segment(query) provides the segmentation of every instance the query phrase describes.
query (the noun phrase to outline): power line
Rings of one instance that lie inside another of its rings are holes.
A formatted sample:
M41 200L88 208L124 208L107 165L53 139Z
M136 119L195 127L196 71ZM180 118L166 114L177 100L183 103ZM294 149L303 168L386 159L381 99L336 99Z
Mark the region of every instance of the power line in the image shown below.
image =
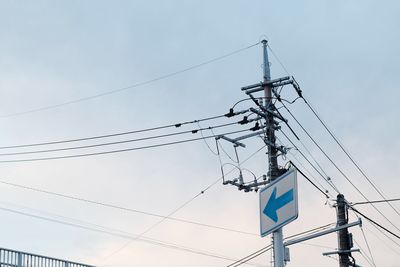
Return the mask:
M211 135L202 137L183 140L169 142L151 145L137 147L122 149L106 151L89 153L78 154L61 156L48 157L36 158L21 159L7 160L1 160L0 163L7 163L30 162L39 161L56 160L61 159L74 158L94 156L118 153L131 151L148 149L153 148L167 146L191 142L210 138L214 138L214 135ZM245 132L249 130L240 130L221 134L223 135L227 135Z
M120 136L133 134L146 132L164 129L169 128L178 128L184 125L195 124L199 122L207 121L217 119L225 117L230 117L246 113L248 110L241 110L243 111L234 112L222 115L218 115L204 118L196 120L181 122L170 124L142 129L122 132L87 137L71 139L63 140L52 141L18 145L4 146L0 147L0 149L8 149L15 148L32 147L37 146L52 145L65 143L85 141L106 138Z
M1 184L12 186L18 188L32 191L46 194L67 199L83 202L96 205L105 207L124 211L149 216L161 218L165 218L172 221L180 222L199 226L221 230L243 234L248 235L254 236L258 236L257 234L224 227L207 224L173 217L169 217L155 213L130 208L112 204L93 200L75 196L60 193L46 190L34 187L13 183L2 180L0 180Z
M360 212L356 209L354 207L350 206L349 208L353 210L355 212L363 217L372 223L385 231L390 234L399 239L400 239L400 236L387 229L387 228L378 223L372 219Z
M338 139L333 133L311 105L302 95L302 98L306 104L319 121L341 149L346 155L357 169L368 182L381 197L385 200L387 200L386 196L384 195L382 191L378 189L378 188L372 181L355 161L351 155L349 153L344 147ZM400 213L390 202L386 201L387 203L391 208L393 210L400 216Z
M106 227L90 223L89 224L98 226L103 229L86 226L81 224L73 223L61 220L38 215L33 214L12 209L1 207L0 206L0 210L24 216L42 220L65 225L90 231L102 233L126 239L145 242L150 244L178 250L211 257L225 260L234 261L235 259L225 256L220 255L210 252L187 247L159 240L152 238L142 237L144 236L139 237L123 231L112 229L114 231L106 230L111 228ZM256 266L262 266L260 265L255 265Z
M234 267L239 266L254 258L259 256L264 253L268 251L272 248L272 245L268 245L268 246L262 248L246 256L235 262L228 265L226 266L229 267ZM323 230L333 225L332 223L325 225L315 228L292 235L285 238L285 240L287 240L291 238L295 238L302 235L314 232Z
M303 235L312 233L324 230L336 224L334 223L331 223L321 226L308 230L292 235L285 238L286 240L289 239L301 236Z
M203 189L197 194L191 198L183 204L177 208L175 209L164 218L152 225L140 234L139 236L143 235L153 229L160 224L169 217L170 217L190 203L198 197L203 194L214 186L220 181L222 180L224 176L222 176L217 179ZM123 249L131 243L131 241L129 241L126 243L118 249L113 252L105 257L105 258L109 258L110 256L114 255ZM241 163L243 164L249 160L265 147L267 145L264 145L249 156ZM235 170L236 169L231 169L231 170L226 173L228 174Z
M246 263L251 260L272 249L272 245L269 245L265 247L254 252L239 260L235 261L235 262L228 265L225 267L236 267Z
M344 148L344 147L339 141L333 133L322 120L320 117L312 107L310 103L303 97L302 97L305 102L310 109L322 124L324 127L343 151L356 167L361 173L381 196L386 201L381 201L383 202L387 202L394 211L398 214L399 214L398 210L393 207L390 202L386 198L372 182L371 180L360 167L350 155ZM290 74L284 65L280 60L278 57L271 48L269 45L269 48L276 59L289 76L291 76ZM376 210L390 223L397 229L399 228L395 227L392 222L385 217L373 204L374 203L379 203L381 202L369 201L364 203L370 203L374 208ZM389 238L390 240L398 245L400 245L398 243L393 240L383 232L382 232L385 236ZM381 231L375 224L371 224L380 231ZM293 115L289 112L292 116L293 118ZM356 187L357 191L360 191L357 189ZM297 121L295 118L294 119ZM301 125L300 126L303 128ZM314 141L312 138L311 139Z
M394 198L396 199L391 199L379 200L371 201L361 202L351 203L351 206L366 204L377 203L384 203L389 202L400 201L400 198Z
M329 198L329 195L320 188L305 175L292 161L289 161L291 165L293 165L298 172L309 182L319 191L327 198Z
M381 241L386 247L390 249L395 253L400 256L400 252L396 250L396 249L385 242L381 236L366 227L365 227L368 231ZM374 224L371 223L371 224L377 231L388 239L394 244L398 247L400 247L400 243L399 243L390 236L384 231L379 228Z
M128 237L129 241L120 248L113 252L104 258L107 258L117 253L127 246L133 241L139 240L144 240L143 235L153 229L167 219L187 205L195 199L201 195L218 183L223 177L220 177L207 186L198 193L185 202L166 216L165 216L159 221L152 225L140 234L134 237ZM108 233L104 231L84 226L80 226L75 224L69 223L65 223L59 220L49 219L49 221L56 222L85 229L94 231ZM266 146L264 145L244 160L242 163L244 163L250 159L254 156ZM30 214L3 208L0 207L0 210L4 210L22 215L29 216ZM32 215L31 217L39 219L46 220L48 219L42 216ZM206 254L194 251L189 251L197 254L206 255ZM232 169L226 173L228 174L236 169ZM224 258L228 260L234 260L229 258ZM255 265L255 264L248 263L251 265ZM112 234L111 232L107 234ZM216 258L221 258L220 256ZM212 257L214 256L208 255ZM101 227L103 226L98 226ZM124 236L119 236L122 237Z
M360 255L364 258L371 267L375 267L377 266L373 263L371 263L370 259L365 255L363 254L366 254L361 251L360 252Z
M375 260L374 260L372 252L369 244L367 240L366 236L362 227L362 225L360 228L365 242L370 255L373 266L375 266L376 267Z
M97 98L121 92L130 89L146 85L158 81L163 80L176 75L187 72L189 71L203 66L220 60L236 54L249 49L256 46L260 44L258 41L257 43L238 49L226 54L214 58L210 60L205 61L180 70L173 72L160 76L141 82L135 84L120 88L89 96L80 98L73 100L64 102L58 104L45 106L40 108L32 109L20 112L3 115L0 116L0 118L14 117L30 113L42 111L57 108L68 105L74 104L79 102L86 101Z
M363 194L359 188L355 186L355 185L350 179L338 166L327 154L315 140L304 127L297 119L293 114L286 106L285 104L281 102L281 103L286 110L296 122L300 127L307 135L323 154L341 174L356 190L365 200L369 201L369 199ZM382 216L394 227L398 230L400 231L400 229L387 218L373 203L371 203L371 207L372 205L376 211Z
M294 143L281 128L280 131L285 137L293 146L299 153L312 167L323 179L323 180L327 182L327 183L335 192L339 194L340 192L334 184L330 182L329 181L311 162L304 154Z
M360 253L363 254L363 253L366 254L364 250L361 246L356 240L353 236L353 240L356 245L357 245L360 250ZM375 266L374 266L369 258L370 257L365 256L367 255L362 255L364 258L368 263L371 267L377 267Z
M293 152L292 154L289 150L289 153L299 164L308 174L311 178L312 177L317 184L332 198L334 198L332 194L323 186L321 182L318 181L318 180L311 172L297 157Z
M5 153L0 153L0 156L4 156L21 155L44 153L64 151L83 149L98 147L115 145L136 142L150 140L162 138L175 136L187 134L195 134L199 132L202 133L203 131L215 129L229 126L234 125L239 123L237 122L228 123L219 125L211 126L203 128L184 131L164 134L145 137L140 138L117 141L102 143L88 145L68 147L51 149L40 150L30 151L15 152Z

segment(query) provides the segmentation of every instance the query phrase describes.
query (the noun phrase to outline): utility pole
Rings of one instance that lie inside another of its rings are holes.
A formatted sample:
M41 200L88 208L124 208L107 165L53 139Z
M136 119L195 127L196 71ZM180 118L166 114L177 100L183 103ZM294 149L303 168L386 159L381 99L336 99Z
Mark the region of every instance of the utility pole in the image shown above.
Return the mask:
M263 175L263 180L255 179L251 182L244 182L241 169L239 173L239 177L232 180L223 180L224 185L230 184L245 192L257 191L261 188L273 182L284 175L288 170L284 168L279 168L278 161L278 156L287 154L287 149L283 146L276 145L276 140L275 131L280 129L279 123L284 122L291 129L287 123L287 119L284 118L276 108L274 103L274 99L281 100L277 88L281 88L285 85L291 84L300 95L301 93L300 88L294 78L289 76L283 77L276 79L271 79L270 67L268 56L268 44L267 40L262 40L263 52L263 79L261 82L240 88L253 100L258 108L250 108L249 111L257 115L256 121L256 125L250 129L254 132L241 137L233 138L222 135L215 138L218 139L223 139L229 142L233 143L234 147L246 147L242 140L256 136L263 136L263 140L266 145L268 153L268 171L267 175ZM283 242L283 238L282 227L286 224L297 218L297 204L295 205L294 197L293 193L297 187L295 175L293 175L290 181L293 181L293 189L283 192L279 192L278 198L276 195L276 186L272 194L272 190L267 202L263 208L260 203L261 218L268 218L271 229L261 233L262 237L272 232L273 254L274 267L284 267L285 261L290 259L285 259L285 250ZM278 222L276 211L290 202L293 204L288 217L286 221ZM264 92L264 98L256 98L253 94L259 92ZM234 112L232 108L226 116L232 116ZM260 124L258 121L264 119L265 123ZM242 121L250 122L247 117Z
M279 88L291 84L301 98L302 92L294 77L287 76L271 80L270 66L268 56L268 41L263 39L263 78L261 82L240 88L256 104L256 108L252 107L245 111L235 112L232 107L225 116L230 117L248 112L257 115L254 119L249 120L246 115L238 124L257 123L249 129L252 133L233 138L223 135L215 136L216 140L222 139L233 144L237 155L236 147L247 147L242 141L255 136L262 136L268 152L268 173L258 178L253 174L254 181L245 181L240 166L236 166L239 170L239 176L231 180L226 180L222 169L224 185L232 185L245 192L260 192L260 233L262 238L272 233L273 257L274 267L285 267L285 261L289 261L288 246L334 232L338 232L338 250L322 254L326 256L338 254L340 259L340 267L358 267L350 252L359 252L359 249L352 249L352 236L346 228L361 225L361 220L348 224L348 205L343 195L339 194L337 198L337 225L334 229L330 229L294 240L283 242L283 226L293 221L298 217L296 168L279 168L278 157L286 154L288 150L285 146L277 146L275 132L280 129L280 122L285 123L289 130L298 138L296 134L282 115L275 106L275 100L282 102ZM264 92L264 98L257 98L252 94ZM277 214L281 208L285 210ZM265 123L259 122L265 119Z
M274 118L271 112L267 112L266 117L266 135L268 150L269 176L271 181L275 180L280 174L277 158L277 151L275 143L276 142L275 133L275 128ZM273 103L272 94L272 87L267 83L271 81L270 67L268 57L267 40L262 40L263 48L263 67L264 81L265 109L268 110L274 111L275 107ZM282 228L279 228L277 231L273 232L273 241L274 263L275 267L284 267L284 254L283 237Z
M350 259L351 255L351 249L353 245L352 242L352 236L348 233L348 228L344 228L337 232L338 238L338 244L339 266L344 267L354 266L355 263L351 263ZM348 223L348 206L346 201L343 195L339 194L337 197L337 203L336 207L337 215L337 226L341 226Z

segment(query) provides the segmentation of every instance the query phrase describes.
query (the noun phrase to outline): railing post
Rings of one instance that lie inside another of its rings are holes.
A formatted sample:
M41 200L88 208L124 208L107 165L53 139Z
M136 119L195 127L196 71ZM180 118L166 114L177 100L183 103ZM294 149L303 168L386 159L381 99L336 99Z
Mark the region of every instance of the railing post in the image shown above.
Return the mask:
M17 266L19 267L23 267L23 260L22 253L20 252L18 252L18 259Z
M68 267L69 267L69 262L65 261L65 265L63 266Z

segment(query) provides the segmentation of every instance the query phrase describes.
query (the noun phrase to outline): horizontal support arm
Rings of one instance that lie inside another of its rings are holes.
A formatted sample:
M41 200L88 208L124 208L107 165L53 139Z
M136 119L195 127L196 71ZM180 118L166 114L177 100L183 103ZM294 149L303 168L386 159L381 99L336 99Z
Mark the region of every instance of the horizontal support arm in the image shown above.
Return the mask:
M328 234L338 231L342 229L349 228L357 225L361 225L361 219L358 220L358 221L340 226L317 233L313 234L303 237L291 240L284 242L284 246L288 246L296 244L304 241L322 236Z

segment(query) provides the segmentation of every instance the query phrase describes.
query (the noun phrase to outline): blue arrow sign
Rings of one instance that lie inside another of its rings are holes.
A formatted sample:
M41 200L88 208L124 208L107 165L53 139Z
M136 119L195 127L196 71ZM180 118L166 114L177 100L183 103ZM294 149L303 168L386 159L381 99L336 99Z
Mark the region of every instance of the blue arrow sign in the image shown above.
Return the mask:
M263 211L263 213L271 219L276 223L278 220L277 210L278 210L286 205L292 201L293 201L294 197L293 189L291 189L277 198L276 195L277 188L275 187Z

